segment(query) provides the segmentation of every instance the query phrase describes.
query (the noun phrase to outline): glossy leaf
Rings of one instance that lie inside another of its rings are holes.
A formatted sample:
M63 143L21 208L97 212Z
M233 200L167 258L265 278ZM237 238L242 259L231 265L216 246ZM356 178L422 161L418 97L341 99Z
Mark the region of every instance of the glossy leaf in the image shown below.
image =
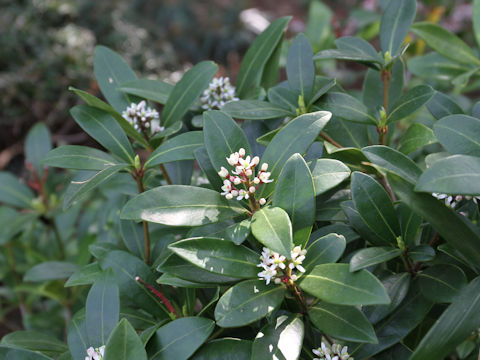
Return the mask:
M358 211L355 207L353 201L343 201L341 204L341 208L347 217L349 222L355 229L360 235L363 239L369 242L374 245L379 246L384 246L386 245L391 246L392 244L386 240L382 239L371 230L364 221L361 217Z
M268 248L281 254L290 259L291 257L291 251L293 247L292 226L287 212L279 207L265 207L255 212L252 218L251 229L253 234L258 241Z
M136 75L122 57L107 47L101 46L96 46L94 56L94 74L102 93L115 110L120 113L133 103L137 103L141 100L138 97L129 95L121 92L117 88L123 84L130 81L136 80Z
M390 1L382 17L379 34L380 34L380 45L383 53L389 52L392 57L393 57L399 54L400 48L414 20L416 12L416 0L397 0L395 1Z
M180 185L171 185L154 188L139 195L128 202L123 209L120 215L121 219L140 220L148 221L171 226L197 226L208 223L215 222L230 218L240 214L245 213L245 209L235 201L228 201L216 191L197 187Z
M15 176L8 172L0 172L0 202L20 208L31 208L34 197L32 190L28 187L20 182Z
M181 121L183 117L187 112L189 108L201 94L208 85L219 68L216 64L210 61L202 61L185 73L172 90L163 110L162 115L162 126L169 127L178 121Z
M354 272L365 268L385 262L399 256L403 252L400 249L391 247L371 247L369 248L361 249L351 258L350 263L350 271Z
M111 115L101 110L85 105L79 105L72 108L70 112L79 126L103 146L110 151L124 160L128 163L133 164L135 155L131 146L124 132Z
M415 191L430 192L434 192L443 194L476 195L480 195L480 184L478 180L480 177L480 158L475 156L461 155L454 155L440 160L431 165L421 176L416 186Z
M460 292L453 302L443 313L423 338L410 359L413 360L432 360L442 358L446 356L475 330L478 328L479 322L478 314L480 311L480 278L477 277L466 287Z
M276 134L266 149L261 159L261 163L266 163L269 165L268 170L271 174L270 178L276 180L286 162L293 154L297 153L304 154L307 150L331 117L331 112L319 111L302 115L292 120ZM273 192L274 183L263 185L259 192L258 197L266 197Z
M279 176L275 189L273 199L273 206L282 208L286 211L290 218L292 223L293 239L294 244L304 247L309 238L312 226L315 220L315 190L312 175L305 161L301 155L297 153L291 156L284 166Z
M32 330L25 330L23 331L17 331L11 332L2 337L1 345L6 346L20 348L41 353L47 356L55 356L69 350L66 345L55 337L49 334Z
M259 84L265 66L283 36L285 29L290 21L291 17L284 17L274 21L269 27L258 36L249 48L243 60L237 76L236 87L236 92L240 98L244 99L251 89Z
M433 260L435 256L435 250L430 246L426 244L420 244L409 249L408 254L410 258L412 261L419 262L425 262Z
M390 123L398 121L412 114L419 109L429 101L433 96L435 92L430 86L426 85L419 85L409 90L398 99L393 106L389 114L387 119L387 123Z
M337 92L329 92L321 98L317 104L317 106L324 110L331 111L334 115L347 121L365 124L376 125L376 119L370 115L365 105L355 98L345 93Z
M236 245L231 242L214 238L200 237L181 240L169 245L168 248L175 253L191 263L205 270L223 275L244 278L255 278L259 272L257 267L259 255L255 252L246 247L240 245Z
M139 97L157 102L161 104L165 104L174 86L161 80L139 79L123 83L118 89L118 90L128 94L131 94Z
M266 285L265 281L261 280L247 280L235 285L226 291L217 303L215 310L215 319L218 326L226 328L244 326L264 317L277 308L283 300L286 289L282 286L272 284Z
M104 360L128 360L132 359L139 360L147 360L147 354L140 338L130 323L126 319L122 319L114 329L107 343L106 343Z
M313 242L307 249L307 253L308 255L303 262L303 265L307 271L311 270L314 266L322 264L330 263L334 263L340 258L344 251L346 246L346 241L344 236L333 233L329 234L319 238Z
M24 276L23 281L38 282L54 280L61 279L66 279L71 275L78 269L77 265L72 263L61 261L47 261L34 266L29 269Z
M382 304L389 304L390 300L383 286L377 278L364 269L354 273L349 272L349 264L323 264L315 266L311 272L301 278L299 286L308 293L317 297L327 302L340 305L359 305Z
M102 271L100 267L97 262L93 262L78 269L69 277L64 286L66 287L82 285L89 285L94 283L101 275Z
M400 228L397 216L392 203L387 193L381 185L368 175L358 172L352 173L351 191L354 204L364 222L368 225L370 229L383 239L396 246L396 239L400 232Z
M45 165L63 168L82 170L95 170L99 171L113 165L119 164L120 163L108 154L97 149L85 146L71 145L65 145L54 149L47 153L42 162Z
M376 336L373 327L362 312L355 307L351 306L335 305L324 302L320 302L313 306L308 310L308 314L315 327L329 335L337 339L349 341L375 343L377 342Z
M463 288L467 286L467 279L463 271L457 266L449 264L444 264L440 265L435 265L428 268L418 274L420 290L426 298L434 302L451 303Z
M298 34L291 44L288 53L286 67L287 77L290 88L297 94L303 97L305 103L308 103L311 97L313 90L315 78L315 66L313 60L313 50L308 40L304 34Z
M434 134L433 130L420 123L415 123L410 126L406 132L402 137L399 144L398 150L403 153L407 155L423 147L437 142L438 141Z
M198 147L194 152L195 158L199 166L207 178L210 184L212 189L219 189L223 186L223 182L218 173L219 170L215 169L211 161L207 151L205 147Z
M91 346L88 337L86 325L85 314L85 309L82 309L73 315L69 325L67 341L70 352L74 360L85 360L86 354L86 350Z
M250 341L233 338L222 338L213 340L202 346L194 355L191 359L194 360L223 360L228 358L230 360L251 360L252 342Z
M417 214L408 207L405 203L400 203L397 209L397 213L399 214L400 224L402 236L402 241L408 246L414 243L417 234L421 226L423 221L422 217Z
M282 117L291 116L293 112L278 105L264 101L254 100L241 100L239 101L233 101L229 102L222 107L222 111L235 118L247 120L261 120L272 119Z
M426 43L440 54L459 63L480 65L480 61L476 56L469 45L465 43L459 38L447 30L436 24L425 22L420 22L415 24L411 27L411 31L423 39Z
M434 124L434 132L439 141L446 150L453 154L460 154L476 156L480 156L480 143L479 139L480 135L480 119L471 116L463 115L451 115L443 118Z
M290 316L282 315L273 320L270 324L265 325L256 336L252 346L252 360L274 360L278 359L291 360L298 360L302 347L304 335L304 324L299 314L291 314Z
M313 168L311 170L314 183L315 191L315 197L333 188L341 183L350 176L351 171L347 166L340 161L332 159L319 159L312 162Z
M313 232L309 240L309 244L312 244L316 240L324 236L334 233L338 235L342 235L345 239L347 244L360 238L359 234L354 231L351 226L341 223L334 223L329 225L321 227L321 228Z
M191 131L179 135L169 139L160 145L149 157L145 163L144 168L150 168L159 164L181 160L191 160L195 159L194 152L195 150L204 145L203 136L203 131Z
M230 116L223 112L219 111L209 111L204 113L203 117L204 135L204 143L214 169L218 172L223 165L227 170L231 168L226 159L234 152L238 152L240 148L244 148L247 155L252 155L248 141L243 131L235 121Z
M149 359L156 360L169 360L173 359L180 360L187 360L206 340L214 329L215 325L214 321L206 318L198 317L185 317L173 321L159 328L149 342L147 348L149 355Z
M99 347L106 344L111 333L117 324L119 319L119 311L120 307L119 296L119 290L112 270L107 269L100 278L97 279L89 291L86 302L86 325L90 346Z
M246 219L227 228L226 231L228 239L232 241L234 244L239 245L245 240L250 233L251 227L251 221Z
M133 254L142 259L145 260L145 242L144 237L143 228L142 224L127 220L120 220L120 230L122 237L123 242L128 250Z

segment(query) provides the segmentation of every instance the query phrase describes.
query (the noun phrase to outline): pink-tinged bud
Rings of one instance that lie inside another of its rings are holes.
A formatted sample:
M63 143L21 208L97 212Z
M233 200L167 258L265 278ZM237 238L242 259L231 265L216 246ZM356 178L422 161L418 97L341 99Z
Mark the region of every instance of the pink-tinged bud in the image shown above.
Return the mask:
M261 167L261 171L267 171L268 167L268 164L267 163L263 163Z
M257 165L259 163L260 159L258 156L256 156L252 159L251 163L252 167Z
M237 190L232 190L231 193L231 195L236 197L236 196L240 195L239 194Z
M249 189L250 194L251 193L254 193L256 190L257 189L253 186L252 185Z
M264 204L265 206L266 200L265 198L261 198L259 201L259 204L263 206Z
M228 176L229 174L227 169L222 166L220 171L218 172L219 176L224 178Z
M240 156L241 157L245 156L245 150L244 148L240 148L238 152L238 153Z
M251 176L253 173L251 169L247 169L245 172L246 177L247 176Z
M230 199L234 198L233 197L232 193L227 194L225 195L226 199L230 200Z
M260 179L257 177L255 177L253 181L255 185L256 184L259 184L260 183Z
M233 182L235 185L239 185L241 183L241 179L238 177L234 177Z

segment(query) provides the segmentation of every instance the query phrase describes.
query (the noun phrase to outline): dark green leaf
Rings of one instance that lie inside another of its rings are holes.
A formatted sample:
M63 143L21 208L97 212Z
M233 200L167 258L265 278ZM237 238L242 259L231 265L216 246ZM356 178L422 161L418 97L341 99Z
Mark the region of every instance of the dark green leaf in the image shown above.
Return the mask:
M362 269L385 262L398 256L403 252L400 249L391 247L371 247L369 248L361 249L351 258L350 263L350 271L356 271Z
M1 345L20 348L41 353L48 356L55 356L69 350L66 345L55 337L47 333L36 331L28 330L26 331L16 331L9 333L2 338ZM5 359L14 359L8 357Z
M287 58L286 69L289 86L296 94L302 96L306 104L309 103L314 87L315 75L315 66L313 60L313 50L308 40L304 34L299 34L293 41L289 49Z
M18 180L15 176L8 172L0 172L0 202L20 208L31 208L34 195L32 191L25 185Z
M446 150L453 154L460 154L476 156L480 156L480 119L465 115L451 115L443 118L434 124L434 132L439 141Z
M390 123L398 121L412 114L419 109L429 101L433 96L435 92L430 86L426 85L419 85L409 90L398 99L393 106L389 114L387 119L387 123Z
M383 97L384 85L381 76L381 72L370 68L366 73L362 87L362 98L363 102L368 108L373 110L377 109L381 106L383 106ZM389 85L389 95L388 108L391 109L396 100L401 96L404 88L404 83L405 73L403 61L395 61L391 70Z
M399 54L400 48L414 20L416 12L416 0L396 0L394 1L390 1L382 17L380 28L380 43L383 53L389 52L392 57L393 57Z
M222 107L222 111L235 118L249 120L261 120L272 119L281 117L292 116L292 111L278 105L264 101L252 100L241 100L239 101L233 101L229 102Z
M169 96L174 86L163 81L159 80L142 79L138 79L124 83L117 89L125 93L134 95L163 104L167 102Z
M312 162L314 166L311 170L313 178L315 190L315 197L333 188L341 183L350 176L351 172L349 168L340 161L332 159L319 159Z
M94 283L98 278L101 275L102 271L100 267L97 262L95 262L84 266L76 270L69 278L66 282L64 286L66 287L82 285L89 285Z
M229 240L230 240L237 245L240 245L247 237L250 233L251 227L251 221L247 219L246 219L227 228L226 231L227 236Z
M474 0L473 3L473 14L472 18L473 24L473 29L475 37L477 43L480 47L480 4L479 0Z
M422 244L414 247L408 251L408 254L410 258L414 261L419 262L425 262L433 260L435 256L435 250L430 246L426 244Z
M75 313L71 320L69 325L67 341L70 352L74 360L84 360L87 355L86 350L91 346L88 337L85 318L85 308Z
M246 96L253 87L258 86L266 64L280 41L291 17L283 17L275 21L261 34L256 38L248 50L243 60L237 76L236 87L236 92L240 98L245 98Z
M196 149L204 145L204 137L202 131L191 131L179 135L167 140L154 151L149 157L145 163L144 168L149 168L159 164L169 162L181 160L191 160L195 159L194 152Z
M414 57L408 60L407 65L408 69L415 75L423 78L439 80L440 81L450 80L472 69L470 66L449 59L435 52L433 52L425 55Z
M336 85L336 79L331 79L326 77L320 76L316 76L315 79L314 85L313 94L307 107L310 108L312 104L314 104L319 98L325 94Z
M143 260L145 260L145 242L142 224L137 223L133 221L125 220L120 220L120 230L122 237L123 242L128 250L132 253Z
M59 261L48 261L37 265L29 269L24 276L23 281L38 282L54 280L61 279L65 279L71 276L78 268L78 266L72 263Z
M222 180L218 174L218 170L214 168L210 159L207 151L205 147L198 147L194 152L195 158L198 164L203 172L206 176L210 184L212 189L220 189L223 185Z
M365 105L355 98L345 93L337 92L329 92L321 98L317 104L319 108L330 111L336 116L348 121L365 124L371 124L376 125L376 119L370 115Z
M402 241L408 246L414 243L416 236L421 225L423 220L422 217L413 212L410 207L403 203L400 203L397 209L397 213L399 214L400 224L402 236Z
M437 142L438 141L431 129L420 123L415 123L410 126L407 131L402 137L399 144L398 149L401 152L407 155L423 147Z
M322 264L330 263L334 263L340 258L344 251L346 246L346 242L344 236L333 233L330 233L314 241L307 249L307 255L303 263L303 265L307 271L311 270L314 266Z
M463 271L457 266L449 264L444 264L440 265L435 265L428 268L418 274L420 290L425 297L430 300L436 302L442 302L451 303L462 289L467 286L467 279Z
M235 285L225 292L217 304L215 311L215 317L218 326L226 328L244 326L264 317L270 313L282 303L286 289L282 286L271 284L267 286L263 280L247 280Z
M308 314L316 328L337 339L349 341L375 343L377 340L373 327L362 312L355 307L351 306L335 305L324 302L320 302L309 309Z
M392 244L381 238L372 231L363 220L354 205L353 201L345 201L341 203L341 208L347 217L349 222L361 236L365 240L369 242L374 245L379 246L392 245Z
M347 244L360 238L359 234L358 234L348 225L341 223L335 223L325 226L324 226L317 230L312 233L309 242L310 245L314 241L324 236L334 233L338 235L342 235L345 239Z
M214 329L215 325L214 321L206 318L196 317L185 317L173 321L159 328L148 344L147 350L149 354L149 359L154 360L187 360L206 340Z
M292 226L287 212L278 207L265 207L255 212L252 218L251 229L253 234L257 240L268 248L285 256L289 259L291 258L291 251L293 247Z
M126 319L122 319L114 329L107 343L106 343L104 360L129 360L133 359L138 360L147 360L147 354L140 338L130 323Z
M252 342L250 341L231 338L224 338L211 341L201 347L194 355L191 359L194 360L223 360L227 359L232 360L251 360Z
M377 278L364 269L354 273L349 272L349 264L323 264L315 266L310 273L302 277L299 285L302 289L324 301L335 304L344 305L360 305L383 304L389 304L390 300L383 286Z
M41 175L43 172L43 167L41 161L46 154L51 150L52 146L51 138L49 130L45 124L41 122L37 122L29 131L25 140L24 150L25 152L25 161L33 165L36 171Z
M298 107L298 96L291 90L287 87L281 86L280 84L268 90L268 99L270 104L273 104L283 108L283 109L288 110L291 114L295 114Z
M13 359L11 360L52 360L52 359L36 352L26 350L17 348L13 348L8 346L0 346L0 358L7 360Z
M449 115L458 114L463 114L464 112L462 108L450 97L440 92L436 91L435 95L430 100L427 104L427 107L431 114L438 120Z
M257 335L252 346L252 360L275 360L279 359L286 360L298 360L302 347L304 335L304 326L300 314L291 314L290 316L282 315L278 317L271 323L264 326Z
M56 167L83 170L95 170L100 171L110 166L118 164L116 160L108 154L104 152L94 148L84 146L72 145L64 145L50 151L43 159L43 164Z

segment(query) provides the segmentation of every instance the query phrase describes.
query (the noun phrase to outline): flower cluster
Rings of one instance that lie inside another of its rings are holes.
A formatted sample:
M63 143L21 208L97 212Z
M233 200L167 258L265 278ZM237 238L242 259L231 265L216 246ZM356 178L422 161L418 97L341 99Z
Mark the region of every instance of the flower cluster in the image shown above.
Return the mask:
M257 276L266 280L267 286L273 278L275 284L279 284L283 282L287 283L290 279L294 281L297 280L297 276L296 271L305 272L305 268L301 265L307 252L304 248L303 251L300 246L296 246L291 252L291 261L284 256L265 247L263 248L262 255L260 258L261 263L256 266L263 268L263 271L259 272ZM291 272L295 271L295 273Z
M138 131L143 133L148 136L164 130L164 127L160 126L159 114L156 110L146 106L146 101L142 101L137 104L133 103L124 111L122 113L122 117L126 120ZM148 133L148 129L150 129L150 134Z
M222 108L225 104L231 101L237 101L240 99L235 96L235 88L231 85L228 77L221 77L219 78L214 78L210 83L207 89L203 93L200 99L203 104L202 107L205 110L218 110Z
M348 353L348 349L346 345L342 348L340 344L332 344L331 348L327 347L323 341L321 347L316 349L312 349L312 352L320 358L315 358L312 360L348 360L346 359L354 360Z
M270 178L270 172L267 172L268 167L268 163L263 163L259 171L255 177L254 174L254 168L258 165L260 158L256 156L252 158L248 155L245 159L245 148L240 148L238 152L233 153L227 158L227 162L236 169L230 172L225 167L221 167L221 170L217 173L224 179L222 188L222 194L228 199L233 199L234 197L238 200L246 199L247 200L256 192L261 184L273 182ZM263 205L267 202L263 197L259 201L259 205Z
M459 195L451 195L436 193L432 193L432 196L440 200L444 200L446 206L448 206L452 208L456 208L454 207L463 200L473 200L474 203L477 204L477 200L480 200L480 197L465 196Z
M91 347L86 350L88 356L85 357L85 360L102 360L104 355L105 346L101 346L100 348L95 348Z

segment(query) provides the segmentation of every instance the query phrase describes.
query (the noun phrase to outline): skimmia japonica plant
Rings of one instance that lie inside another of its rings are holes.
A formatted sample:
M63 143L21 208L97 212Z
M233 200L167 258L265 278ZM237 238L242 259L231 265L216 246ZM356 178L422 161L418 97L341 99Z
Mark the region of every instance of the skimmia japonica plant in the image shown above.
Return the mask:
M301 34L290 40L287 54L281 51L290 17L276 20L254 41L246 54L235 81L215 76L218 66L208 60L193 66L174 86L159 80L138 79L121 57L105 47L96 47L93 70L106 102L82 90L72 89L87 103L70 109L76 123L105 149L67 145L52 149L41 125L32 136L40 145L31 150L33 182L27 187L10 174L1 173L0 198L6 230L22 217L33 217L47 230L46 245L57 234L58 251L27 271L23 280L37 289L35 294L52 298L45 306L65 308L66 346L61 337L25 320L27 330L12 332L1 339L1 358L79 360L294 359L410 359L414 360L477 359L479 351L480 305L480 239L478 201L480 186L480 106L463 97L461 107L457 102L459 95L477 88L480 65L479 53L450 32L433 23L415 22L415 0L386 1L379 25L379 49L359 37L339 37L333 50L324 45L315 55L311 45L315 38ZM346 60L366 65L362 92L349 93L336 80L320 75L324 64L340 64ZM52 167L77 170L66 190L62 188L63 176L46 187L48 166L53 177ZM1 233L10 250L17 242L25 243L28 229ZM406 41L424 42L432 52L414 57ZM286 57L286 81L278 82L280 58ZM24 305L27 284L11 295ZM480 44L480 17L474 17L475 35ZM475 1L474 14L480 14L480 1ZM57 206L62 195L64 214ZM406 83L406 71L415 76ZM67 230L82 226L82 231Z

